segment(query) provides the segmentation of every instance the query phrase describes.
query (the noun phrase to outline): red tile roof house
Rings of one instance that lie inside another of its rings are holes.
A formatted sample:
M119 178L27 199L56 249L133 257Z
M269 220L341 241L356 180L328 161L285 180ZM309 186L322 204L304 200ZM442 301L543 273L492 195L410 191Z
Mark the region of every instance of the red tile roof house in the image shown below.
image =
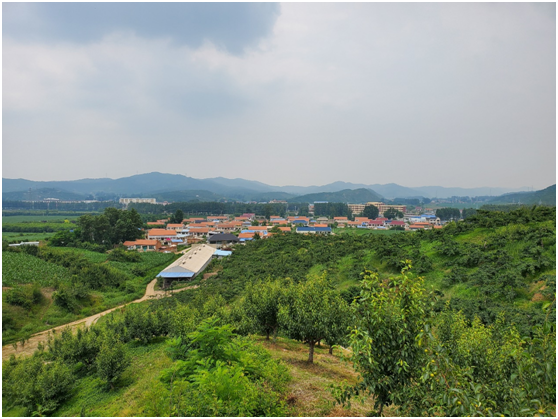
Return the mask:
M167 224L166 229L168 230L172 230L181 231L186 227L182 224Z
M190 235L194 237L199 237L197 238L203 237L208 235L210 230L208 227L190 227L189 232Z
M237 225L233 223L220 223L218 224L217 224L215 229L216 231L229 232L239 229L240 226Z
M290 227L277 227L280 231L285 232L290 232L292 231Z
M390 222L389 225L391 227L395 226L404 227L406 226L406 223L403 221L394 220Z
M384 221L375 219L377 220L370 220L368 223L369 227L373 228L377 227L384 226Z
M169 241L173 239L176 239L177 233L175 230L157 229L150 229L152 230L148 230L148 236L147 234L148 239L153 240Z
M149 240L141 239L134 241L127 241L123 243L129 250L136 250L142 252L152 251L156 251L162 246L158 240Z
M209 221L228 221L229 219L229 217L227 216L208 216L207 219Z
M268 231L268 226L252 226L248 227L248 230L257 231Z

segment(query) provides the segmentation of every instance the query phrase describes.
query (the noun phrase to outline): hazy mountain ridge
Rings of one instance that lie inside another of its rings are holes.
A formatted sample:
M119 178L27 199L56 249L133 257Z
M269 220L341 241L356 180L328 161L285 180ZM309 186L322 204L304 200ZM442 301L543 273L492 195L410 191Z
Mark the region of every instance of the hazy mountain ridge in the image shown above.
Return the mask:
M326 192L297 196L288 200L291 202L305 202L312 203L316 201L341 202L348 203L364 203L381 201L382 197L374 191L366 188L354 189L356 190L347 189L336 192Z
M520 203L528 205L533 204L556 205L556 186L555 184L544 189L531 192L525 192L511 193L496 197L489 202L493 203Z
M350 189L370 189L387 199L423 196L430 198L444 198L454 196L471 196L496 195L524 190L528 188L492 188L488 187L472 188L452 188L436 186L430 186L410 188L392 183L383 185L377 184L358 184L339 181L320 186L275 186L256 181L241 179L229 179L221 177L206 179L198 179L180 175L153 172L115 179L106 178L92 179L83 179L71 181L34 181L23 179L2 179L3 193L14 192L27 192L29 188L38 189L50 188L73 193L86 195L105 194L115 194L123 196L144 196L148 194L193 190L207 191L234 199L258 200L258 193L268 193L273 192L280 193L276 199L286 199L286 194L297 195L303 195L319 193L332 193Z

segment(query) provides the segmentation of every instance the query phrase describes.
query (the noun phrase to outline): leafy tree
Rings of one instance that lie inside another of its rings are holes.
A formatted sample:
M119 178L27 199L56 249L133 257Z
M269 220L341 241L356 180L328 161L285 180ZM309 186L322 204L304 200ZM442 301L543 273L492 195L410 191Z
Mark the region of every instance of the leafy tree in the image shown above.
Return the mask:
M182 210L181 209L177 209L174 214L170 217L169 222L169 223L174 224L182 224L182 223L184 219L184 214Z
M476 214L477 210L473 208L466 208L462 210L462 215L463 219L465 219L472 215Z
M451 219L455 220L459 220L461 218L461 214L458 208L441 208L436 210L436 217L440 218L442 220L446 221Z
M390 219L399 218L403 218L404 214L400 211L394 208L389 208L389 209L385 211L383 215L387 218Z
M286 331L289 337L309 344L309 353L308 362L313 364L314 347L319 341L334 337L330 332L331 326L336 323L337 314L345 309L346 303L333 289L326 277L322 275L321 277L313 278L289 288L285 304L281 304L279 311L279 320L281 325Z
M125 349L124 345L117 336L107 331L103 339L95 362L98 376L112 389L114 388L114 383L118 380L125 369L129 366L130 362L129 356Z
M269 340L270 335L275 336L279 325L278 314L280 305L283 298L286 281L278 281L269 281L263 282L259 281L246 287L242 306L245 320L251 323L256 331L266 334L266 339Z
M381 417L383 407L391 402L399 402L397 394L416 377L417 371L420 367L421 351L416 339L424 325L427 314L423 278L415 278L408 272L411 267L410 261L406 261L400 277L394 277L382 281L377 273L366 271L362 281L360 297L351 306L355 324L348 339L352 352L350 359L362 379L355 387L340 387L335 398L342 403L348 402L353 395L367 392L375 396L375 405Z
M377 218L379 214L379 210L376 206L372 205L366 205L361 215L370 219L375 219Z

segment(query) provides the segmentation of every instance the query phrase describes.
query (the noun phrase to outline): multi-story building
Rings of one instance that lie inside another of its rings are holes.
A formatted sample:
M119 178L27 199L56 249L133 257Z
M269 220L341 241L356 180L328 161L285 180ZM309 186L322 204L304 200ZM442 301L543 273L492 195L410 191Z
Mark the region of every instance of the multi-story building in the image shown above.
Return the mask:
M394 205L386 204L382 202L368 202L365 206L373 205L377 207L379 211L380 214L382 214L389 209L392 208L403 213L407 212L406 211L406 205Z
M120 204L123 204L127 206L130 203L146 203L155 204L157 203L155 198L120 198L119 201Z

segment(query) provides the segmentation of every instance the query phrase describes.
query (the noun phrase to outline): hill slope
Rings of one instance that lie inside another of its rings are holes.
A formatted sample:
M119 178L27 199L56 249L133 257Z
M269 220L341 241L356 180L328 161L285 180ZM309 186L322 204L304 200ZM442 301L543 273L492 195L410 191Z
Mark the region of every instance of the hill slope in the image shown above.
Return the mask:
M554 206L556 205L556 185L552 185L542 190L531 192L522 192L507 194L497 197L488 202L496 204L515 203L519 203L527 205L536 205L538 204Z

